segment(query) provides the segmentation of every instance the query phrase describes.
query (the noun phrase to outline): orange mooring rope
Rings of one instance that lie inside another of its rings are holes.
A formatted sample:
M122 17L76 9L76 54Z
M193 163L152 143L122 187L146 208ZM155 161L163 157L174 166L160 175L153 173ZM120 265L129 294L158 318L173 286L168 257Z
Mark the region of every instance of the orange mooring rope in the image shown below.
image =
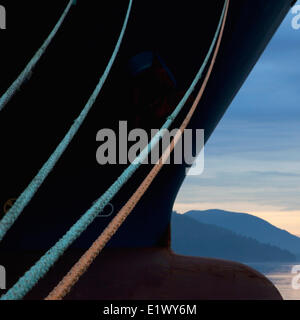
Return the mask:
M59 283L50 293L44 300L61 300L69 293L71 289L85 272L115 233L134 208L151 184L154 179L157 175L182 135L182 134L189 123L194 112L203 94L211 74L220 46L222 38L230 0L228 0L222 25L212 60L203 83L197 96L190 110L176 134L170 145L170 147L165 150L159 161L152 169L139 187L127 202L109 224L99 237L95 241L92 245Z

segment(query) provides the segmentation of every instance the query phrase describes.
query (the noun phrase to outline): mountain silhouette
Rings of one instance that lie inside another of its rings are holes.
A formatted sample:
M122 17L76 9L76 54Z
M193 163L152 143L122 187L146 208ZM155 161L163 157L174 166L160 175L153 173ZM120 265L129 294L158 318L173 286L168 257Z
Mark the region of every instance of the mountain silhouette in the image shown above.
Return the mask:
M199 211L190 211L186 212L186 215L202 223L219 226L234 232L240 235L252 238L262 243L276 246L289 251L298 257L300 257L300 238L286 231L276 227L262 219L249 214L243 213L225 211L214 209L213 210Z
M172 232L172 238L171 247L174 252L179 254L197 256L212 257L243 262L287 262L295 261L296 259L295 255L286 250L281 249L275 246L261 243L254 239L239 235L227 229L210 224L200 223L186 214L182 215L182 214L173 213L171 222Z

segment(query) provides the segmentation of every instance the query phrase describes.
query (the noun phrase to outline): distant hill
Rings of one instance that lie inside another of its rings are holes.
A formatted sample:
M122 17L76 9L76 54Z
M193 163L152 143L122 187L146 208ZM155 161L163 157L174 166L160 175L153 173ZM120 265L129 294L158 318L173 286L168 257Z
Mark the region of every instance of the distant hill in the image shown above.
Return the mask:
M232 231L240 235L250 237L262 243L270 244L289 251L298 257L300 257L300 238L276 227L264 220L249 214L225 211L214 209L215 210L197 211L190 211L186 213L187 216L197 220L199 222L218 226Z
M182 215L173 213L171 222L172 232L172 240L171 247L173 251L179 254L197 256L212 257L238 261L243 262L287 262L295 261L296 257L288 251L269 245L260 243L253 239L238 235L231 231L217 226L201 223L196 221L187 215Z

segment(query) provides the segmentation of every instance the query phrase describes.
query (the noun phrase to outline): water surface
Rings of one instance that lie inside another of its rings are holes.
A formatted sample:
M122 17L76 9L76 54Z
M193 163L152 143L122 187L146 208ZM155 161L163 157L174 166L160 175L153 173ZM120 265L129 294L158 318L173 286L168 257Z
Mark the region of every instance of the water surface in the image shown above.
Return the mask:
M260 272L264 274L277 288L280 292L282 296L285 300L300 300L300 289L295 289L292 285L292 281L296 274L292 274L292 268L296 265L300 265L300 262L295 262L291 263L246 263L246 264ZM300 283L300 281L297 282Z

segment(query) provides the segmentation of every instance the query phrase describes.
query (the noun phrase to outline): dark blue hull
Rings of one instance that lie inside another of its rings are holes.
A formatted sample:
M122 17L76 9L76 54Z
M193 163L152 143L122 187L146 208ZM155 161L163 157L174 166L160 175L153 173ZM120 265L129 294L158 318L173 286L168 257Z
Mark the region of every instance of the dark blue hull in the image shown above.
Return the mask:
M115 65L101 93L84 124L55 168L0 245L0 252L27 252L33 250L45 250L51 247L113 182L127 166L123 165L99 165L96 161L96 150L99 145L96 141L96 132L102 128L117 129L119 120L130 120L141 111L133 109L127 91L124 66L131 57L140 52L148 50L158 52L174 75L179 89L183 92L187 89L203 61L215 32L224 2L218 0L178 2L177 1L136 1L124 40ZM18 197L53 151L78 115L94 89L112 52L123 22L128 3L124 0L116 5L111 1L79 1L66 18L61 29L36 68L31 78L0 114L1 178L0 211L8 199ZM205 129L205 141L207 141L291 6L292 0L231 0L225 32L215 66L207 87L189 126L193 129ZM117 248L168 247L171 210L178 191L185 177L186 165L165 165L132 213L107 246ZM0 39L2 43L0 65L1 74L0 94L4 93L46 37L59 17L67 1L26 1L26 4L10 0L6 7L8 12L15 12L15 16L11 15L6 32L0 32ZM114 212L112 216L97 218L74 244L73 248L88 248L113 217L137 188L152 167L144 164L113 200ZM174 126L178 127L188 108L184 108ZM159 128L163 123L158 120L154 128Z

